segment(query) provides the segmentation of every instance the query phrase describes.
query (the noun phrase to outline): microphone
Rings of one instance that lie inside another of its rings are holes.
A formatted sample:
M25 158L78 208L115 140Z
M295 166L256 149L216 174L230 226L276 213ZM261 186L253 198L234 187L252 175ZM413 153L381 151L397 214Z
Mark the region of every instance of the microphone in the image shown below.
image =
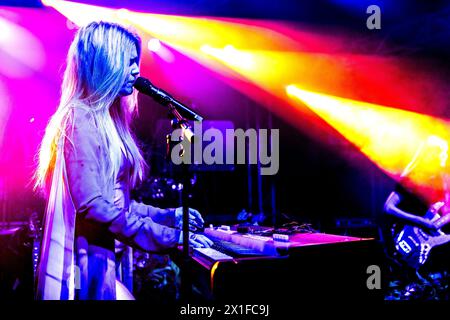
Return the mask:
M156 87L147 79L142 77L138 77L134 83L134 87L141 93L149 96L159 103L166 106L170 104L176 108L182 114L189 120L202 121L203 117L198 114L191 109L175 99L168 93L163 90Z

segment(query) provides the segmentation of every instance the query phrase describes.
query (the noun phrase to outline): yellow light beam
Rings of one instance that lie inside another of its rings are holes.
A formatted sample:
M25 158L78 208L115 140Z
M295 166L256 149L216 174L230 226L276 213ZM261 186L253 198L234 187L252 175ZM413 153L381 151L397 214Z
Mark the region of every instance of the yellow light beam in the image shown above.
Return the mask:
M444 120L412 112L318 93L302 89L295 85L288 85L285 90L289 97L294 97L301 101L348 140L352 143L372 161L392 176L399 177L414 157L419 148L427 141L429 146L435 139L429 137L438 137L448 145L450 134L449 122ZM439 160L440 153L438 151L434 157L435 161L429 162L420 169L422 173L413 177L415 185L425 187L428 183L427 178L440 174L444 170L442 164ZM442 188L442 185L435 185L435 189Z

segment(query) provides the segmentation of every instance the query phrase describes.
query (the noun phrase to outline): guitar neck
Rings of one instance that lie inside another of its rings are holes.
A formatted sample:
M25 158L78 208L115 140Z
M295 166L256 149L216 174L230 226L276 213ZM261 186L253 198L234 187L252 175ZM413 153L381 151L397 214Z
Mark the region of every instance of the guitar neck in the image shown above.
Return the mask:
M440 218L436 221L436 223L438 227L439 228L440 228L444 226L448 223L450 222L450 214L448 214Z

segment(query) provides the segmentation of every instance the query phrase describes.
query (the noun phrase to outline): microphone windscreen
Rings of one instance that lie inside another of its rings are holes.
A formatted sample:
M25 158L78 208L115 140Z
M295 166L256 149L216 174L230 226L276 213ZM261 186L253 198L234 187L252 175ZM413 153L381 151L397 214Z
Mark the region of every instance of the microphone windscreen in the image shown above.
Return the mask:
M139 92L149 94L151 93L151 89L153 86L149 80L145 78L141 77L138 77L135 82L134 85L134 86Z

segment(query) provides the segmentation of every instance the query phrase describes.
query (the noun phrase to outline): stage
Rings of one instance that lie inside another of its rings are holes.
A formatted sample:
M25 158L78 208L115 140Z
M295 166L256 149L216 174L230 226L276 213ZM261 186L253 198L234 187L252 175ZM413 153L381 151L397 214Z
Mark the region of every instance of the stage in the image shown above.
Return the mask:
M201 1L5 0L0 2L0 301L33 301L57 296L56 300L88 299L95 290L90 285L107 286L99 299L133 298L137 301L178 305L179 315L217 315L218 305L235 304L234 314L264 316L287 302L348 300L375 303L397 301L448 301L450 268L447 261L450 217L449 167L448 163L450 80L450 6L444 2L408 1L262 1ZM59 294L38 281L43 275ZM202 309L203 304L216 306L214 310Z

